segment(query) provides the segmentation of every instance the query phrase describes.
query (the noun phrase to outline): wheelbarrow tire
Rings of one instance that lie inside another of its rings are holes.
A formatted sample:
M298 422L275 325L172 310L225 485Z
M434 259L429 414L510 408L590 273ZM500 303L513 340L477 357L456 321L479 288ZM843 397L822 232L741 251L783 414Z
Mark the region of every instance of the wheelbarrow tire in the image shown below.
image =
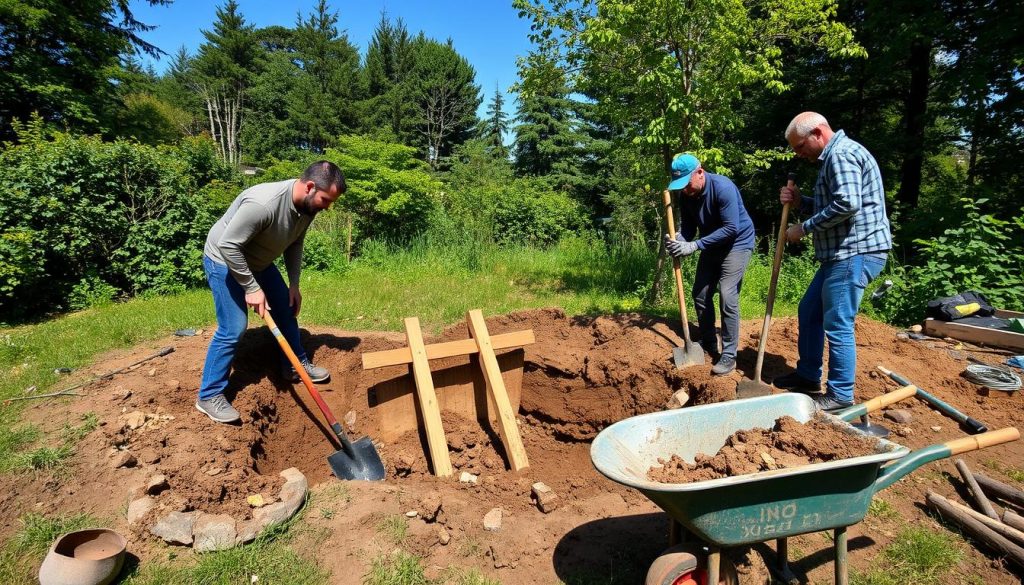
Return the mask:
M707 558L706 553L698 543L684 543L665 550L652 564L647 573L645 585L710 585L706 582ZM737 573L733 564L725 555L720 555L720 574L719 585L738 585Z

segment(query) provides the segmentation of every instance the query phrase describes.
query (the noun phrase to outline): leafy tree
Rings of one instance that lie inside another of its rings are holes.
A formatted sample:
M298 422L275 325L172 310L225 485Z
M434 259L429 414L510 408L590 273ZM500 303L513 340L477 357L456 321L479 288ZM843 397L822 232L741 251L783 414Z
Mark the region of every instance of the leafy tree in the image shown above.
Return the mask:
M410 79L410 84L416 109L415 114L416 128L419 135L416 143L422 145L427 162L435 169L439 167L442 160L451 154L453 146L469 138L477 121L475 112L480 103L479 88L475 83L475 71L468 61L454 50L450 39L444 44L428 39L421 33L412 45L413 63Z
M141 52L156 56L161 53L158 48L142 40L137 34L153 28L136 20L125 0L60 1L56 0L6 0L0 4L0 139L13 139L12 120L27 120L32 112L37 112L48 125L91 132L108 129L120 105L117 99L116 73L122 60ZM145 0L152 5L168 5L171 0Z
M206 41L200 48L195 63L195 86L204 101L210 133L218 145L222 158L232 164L240 163L239 130L242 124L246 94L254 76L262 66L262 52L256 41L253 26L246 23L236 0L227 0L223 6L216 8L217 19L212 30L202 31Z
M504 98L503 93L496 82L494 95L486 112L486 118L481 122L479 136L487 145L488 150L495 158L507 159L510 153L504 142L506 134L510 131L510 122L507 114L504 110Z

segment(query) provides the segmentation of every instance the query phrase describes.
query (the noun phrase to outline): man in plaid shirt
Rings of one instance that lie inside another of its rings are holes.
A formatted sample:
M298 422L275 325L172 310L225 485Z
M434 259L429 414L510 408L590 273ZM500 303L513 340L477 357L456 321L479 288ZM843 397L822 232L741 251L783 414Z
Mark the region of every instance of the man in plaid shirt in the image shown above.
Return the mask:
M812 197L801 196L799 188L782 187L779 199L810 215L804 222L792 225L785 231L788 242L797 242L807 234L812 234L815 254L821 265L799 304L799 356L796 371L773 380L775 387L814 395L815 404L822 410L833 411L853 405L856 358L854 323L865 288L884 268L892 240L885 208L885 198L879 167L865 147L846 136L842 130L834 132L824 117L814 112L804 112L793 118L786 131L786 139L797 156L821 163ZM824 394L820 393L825 338L829 343L829 370Z

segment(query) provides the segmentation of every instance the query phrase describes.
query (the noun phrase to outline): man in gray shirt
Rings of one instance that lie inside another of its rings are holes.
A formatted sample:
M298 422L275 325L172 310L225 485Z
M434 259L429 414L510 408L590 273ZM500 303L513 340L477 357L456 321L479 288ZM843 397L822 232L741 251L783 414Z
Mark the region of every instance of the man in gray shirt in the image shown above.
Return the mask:
M249 306L262 317L267 309L273 312L276 323L314 382L329 380L329 371L312 364L301 345L297 318L301 305L299 282L304 238L308 227L317 213L328 208L347 188L343 173L333 162L318 161L307 168L299 179L257 185L243 191L211 229L205 244L203 265L213 296L218 327L211 340L203 370L196 408L217 422L230 423L239 420L239 414L225 398L224 393L238 342L247 328ZM298 375L282 355L282 371L287 379L298 382ZM274 261L283 255L289 282L287 287Z

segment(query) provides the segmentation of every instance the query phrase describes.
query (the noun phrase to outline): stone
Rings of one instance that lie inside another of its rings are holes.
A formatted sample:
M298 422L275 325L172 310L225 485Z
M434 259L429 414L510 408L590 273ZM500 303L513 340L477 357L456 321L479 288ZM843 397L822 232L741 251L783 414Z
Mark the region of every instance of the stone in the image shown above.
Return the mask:
M166 476L162 474L158 474L150 477L147 481L145 492L152 495L160 493L169 487L169 485Z
M689 395L686 391L681 389L675 392L669 399L666 404L666 410L677 409L686 405L690 399Z
M905 409L891 409L893 410L888 410L884 413L884 417L897 423L904 424L909 423L913 418L910 412Z
M253 515L253 519L258 525L258 531L262 531L262 529L273 524L279 524L284 522L291 518L294 513L285 502L278 502L254 510Z
M501 508L493 508L485 515L483 521L484 529L487 531L498 531L501 529L502 521L502 512Z
M472 484L478 484L478 477L475 475L468 472L463 471L460 476L459 481L463 483Z
M165 382L166 387L171 390L179 390L181 386L180 381L175 379L170 379Z
M251 542L257 537L262 529L262 526L254 520L247 520L237 524L236 545Z
M226 453L229 453L235 450L235 446L229 441L220 435L217 439L217 443L219 448Z
M152 510L156 503L155 499L147 496L133 500L128 507L126 516L129 525L133 526L143 519L148 512Z
M155 449L145 448L140 452L139 457L143 463L148 464L153 464L157 463L161 460L161 456Z
M418 511L414 510L410 510L405 513L406 518L415 518L419 515Z
M420 508L423 519L428 522L435 522L442 509L442 496L440 492L436 490L432 490L423 496L420 501Z
M930 427L932 431L937 432L941 431L942 426L934 426Z
M154 377L156 374L156 368L150 368L148 371L148 376L150 377Z
M209 552L234 548L237 536L235 519L230 516L224 514L214 515L200 512L194 523L193 530L194 541L193 548L196 552Z
M293 514L305 501L308 490L308 483L306 477L296 468L289 468L279 473L286 481L282 487L279 496L281 502L287 504Z
M224 472L224 469L220 467L215 466L206 470L205 474L212 477L218 475Z
M451 536L447 529L443 526L438 525L437 528L438 541L443 547L449 544L451 540Z
M170 544L191 545L193 541L193 526L195 518L195 513L191 512L185 513L176 511L172 511L158 520L151 528L150 531L153 535L158 537Z
M344 416L344 423L346 427L350 430L354 430L357 420L357 416L355 410L349 410Z
M112 461L112 465L114 469L123 468L129 468L133 467L138 463L136 458L130 451L119 451L114 457Z
M110 397L111 401L124 401L132 395L132 391L119 386L111 392Z
M558 507L558 496L551 488L542 482L535 482L531 488L532 494L536 501L538 508L545 514L552 512Z
M136 410L120 416L119 419L126 428L133 430L140 428L146 423L146 415L141 411Z

